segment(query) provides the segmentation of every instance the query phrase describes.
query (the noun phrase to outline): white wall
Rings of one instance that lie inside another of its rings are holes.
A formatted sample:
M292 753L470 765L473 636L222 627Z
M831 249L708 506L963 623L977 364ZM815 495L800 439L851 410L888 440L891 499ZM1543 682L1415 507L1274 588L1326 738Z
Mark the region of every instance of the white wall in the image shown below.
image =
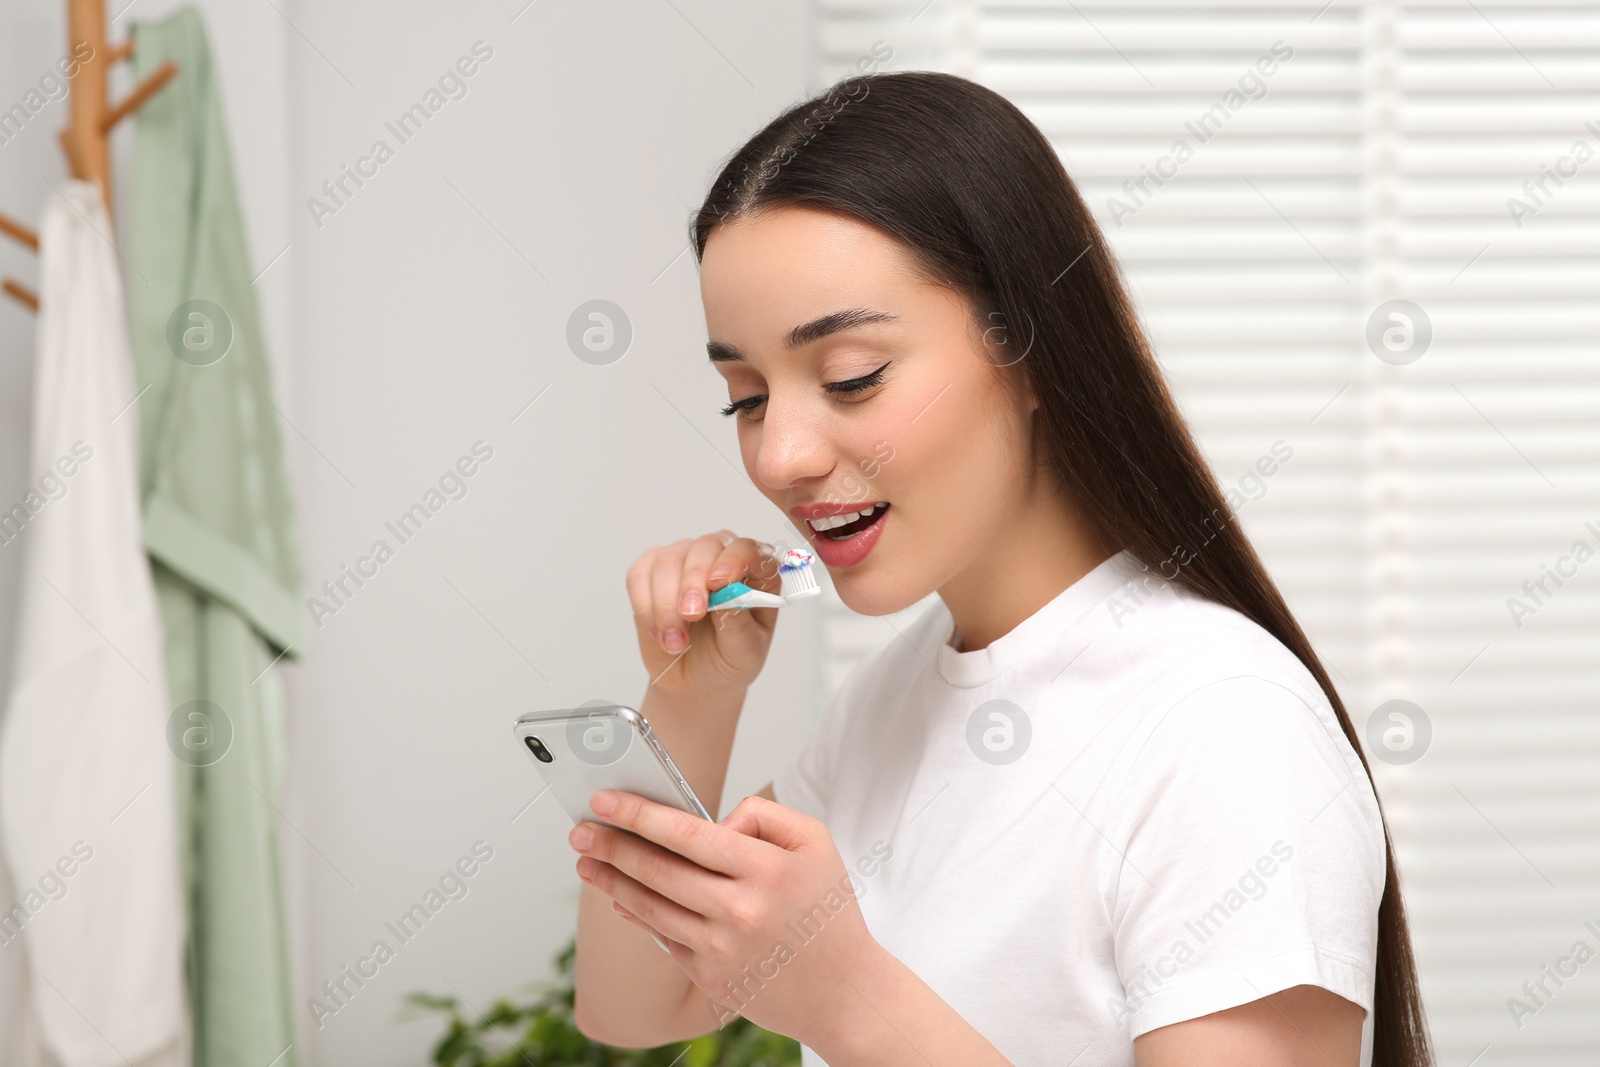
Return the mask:
M741 473L732 429L714 411L726 398L704 356L705 333L686 223L722 158L806 88L806 4L541 2L252 4L206 1L254 259L262 268L287 246L259 283L297 490L309 585L338 576L404 511L481 438L495 453L454 500L318 631L301 664L283 664L290 688L291 771L281 840L290 888L302 1064L424 1064L439 1027L435 1018L398 1019L401 997L411 989L463 995L477 1006L548 976L551 956L572 934L577 885L563 815L548 796L517 817L540 787L509 731L516 714L600 698L637 702L647 681L636 657L623 572L648 544L724 527L768 538L793 536ZM815 710L818 614L800 609L781 626L771 663L751 698L727 787L730 799L757 790L805 735ZM496 850L462 900L452 903L319 1030L304 999L358 956L480 838ZM8 301L0 309L0 502L21 498L27 480L32 317ZM66 111L58 104L0 152L0 209L31 222L63 169L53 139ZM60 4L29 4L0 13L0 101L18 98L65 46ZM598 368L577 360L564 341L568 315L594 297L620 304L633 323L633 345L618 363ZM480 39L494 54L408 144L384 129ZM304 202L383 137L397 151L339 211L316 227ZM0 548L0 687L9 675L17 553ZM35 284L33 256L4 241L0 271ZM158 18L177 4L144 0L122 18Z

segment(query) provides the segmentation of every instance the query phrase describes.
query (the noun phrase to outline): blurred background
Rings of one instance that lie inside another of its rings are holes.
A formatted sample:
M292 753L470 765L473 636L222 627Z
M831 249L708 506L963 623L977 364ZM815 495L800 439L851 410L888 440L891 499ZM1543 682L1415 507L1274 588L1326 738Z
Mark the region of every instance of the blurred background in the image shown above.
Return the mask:
M1582 942L1600 952L1600 101L1600 5L1581 3L982 1L462 0L451 4L208 0L198 4L211 40L292 481L309 598L358 558L480 441L493 457L339 609L311 620L309 644L275 665L287 692L287 784L275 812L289 920L296 1057L305 1064L424 1064L440 1020L399 1015L405 993L425 989L481 1005L543 977L572 932L577 891L563 815L511 741L516 714L601 699L633 704L645 690L622 576L647 546L724 527L770 540L794 535L744 477L719 375L710 369L687 222L724 158L785 106L859 69L947 69L1001 91L1046 131L1118 253L1166 374L1236 512L1333 675L1371 759L1395 842L1439 1062L1564 1067L1600 1062L1600 963L1559 964ZM892 638L896 620L851 615L828 589L821 609L785 613L771 661L748 701L725 796L755 792L804 739L823 700L863 652ZM35 315L11 299L0 303L0 508L22 499L39 475L29 454ZM329 1017L307 1005L480 840L494 852L453 902ZM0 212L32 221L67 174L56 139L67 104L54 101L0 143ZM0 9L0 108L22 99L67 48L62 5L34 1ZM15 593L26 536L0 546L0 690L15 673ZM470 54L477 71L403 143L387 128ZM111 0L110 37L177 8L164 0ZM599 300L616 339L599 357L573 343ZM360 186L327 192L381 138L395 149ZM0 273L33 285L39 266L24 246L0 242ZM127 173L130 135L117 133L113 169Z

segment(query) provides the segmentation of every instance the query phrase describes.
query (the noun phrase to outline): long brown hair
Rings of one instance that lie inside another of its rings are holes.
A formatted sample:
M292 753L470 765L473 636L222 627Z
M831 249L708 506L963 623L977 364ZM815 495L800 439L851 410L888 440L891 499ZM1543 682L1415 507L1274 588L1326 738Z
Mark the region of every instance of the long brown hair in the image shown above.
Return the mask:
M857 218L900 240L929 274L968 296L988 327L1001 326L1040 402L1037 417L1048 460L1077 505L1095 520L1110 544L1123 547L1147 567L1247 616L1291 649L1317 680L1370 778L1370 765L1335 687L1226 503L1163 381L1106 241L1056 154L1041 131L1004 97L970 80L938 72L908 71L855 76L787 109L729 157L690 225L697 261L718 224L782 205L802 205ZM1433 1059L1386 820L1386 880L1379 913L1372 1062L1375 1067L1432 1067ZM1174 554L1203 540L1170 575Z

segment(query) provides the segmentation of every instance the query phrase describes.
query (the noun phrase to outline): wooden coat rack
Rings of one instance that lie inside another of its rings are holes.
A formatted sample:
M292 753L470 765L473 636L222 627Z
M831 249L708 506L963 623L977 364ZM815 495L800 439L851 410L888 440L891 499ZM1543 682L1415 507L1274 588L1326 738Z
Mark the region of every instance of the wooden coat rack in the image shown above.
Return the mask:
M68 125L58 134L69 171L75 179L95 181L101 190L108 218L112 217L112 185L109 144L110 133L120 121L136 111L178 73L177 64L169 59L158 67L121 102L111 107L108 97L109 66L132 55L132 39L114 47L106 44L104 0L68 0L68 55L78 55L80 42L87 44L89 52L70 81ZM38 251L38 234L0 212L0 232ZM38 295L9 277L2 283L4 292L30 309L38 311Z

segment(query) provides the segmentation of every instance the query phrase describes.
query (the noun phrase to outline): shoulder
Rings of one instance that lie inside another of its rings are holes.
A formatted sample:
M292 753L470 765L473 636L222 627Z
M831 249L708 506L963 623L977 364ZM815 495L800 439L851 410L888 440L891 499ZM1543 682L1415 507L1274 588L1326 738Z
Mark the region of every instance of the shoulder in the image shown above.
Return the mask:
M1128 725L1118 790L1122 802L1137 807L1174 788L1211 798L1234 795L1243 803L1288 804L1309 822L1334 795L1354 802L1352 828L1383 841L1381 816L1368 772L1329 698L1307 666L1277 637L1238 611L1185 590L1167 593L1157 609L1141 611L1131 657L1151 678L1136 705L1124 710L1133 719Z
M1170 699L1144 711L1129 744L1120 791L1124 802L1137 807L1175 788L1212 802L1233 795L1242 803L1288 804L1311 821L1323 806L1347 791L1362 809L1362 820L1381 838L1377 800L1366 769L1325 695L1306 693L1290 680L1254 673L1218 672L1217 678L1192 680Z
M1176 720L1215 713L1231 699L1244 699L1247 710L1282 712L1303 728L1314 724L1344 737L1331 702L1308 666L1282 640L1239 611L1173 583L1136 606L1135 614L1116 617L1105 629L1110 645L1121 648L1119 658L1148 680L1141 703L1152 727L1169 716Z

